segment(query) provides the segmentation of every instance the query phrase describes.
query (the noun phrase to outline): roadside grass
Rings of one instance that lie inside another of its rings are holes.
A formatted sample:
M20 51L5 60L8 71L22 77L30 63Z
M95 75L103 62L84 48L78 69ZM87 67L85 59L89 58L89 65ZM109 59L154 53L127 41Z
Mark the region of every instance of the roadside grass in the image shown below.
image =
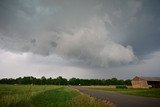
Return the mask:
M0 107L113 107L112 104L103 102L104 101L97 100L87 95L80 93L79 91L66 86L61 86L43 85L0 85Z
M39 86L31 85L0 85L0 107L21 107L23 105L25 107L29 107L30 105L30 101L31 97L43 92L49 90L57 88L60 88L57 86L47 86L37 85Z
M96 99L85 94L81 93L79 94L81 95L79 95L68 102L68 107L114 107L116 106L112 103L108 101L104 101Z
M92 85L92 88L88 87L88 89L101 90L107 91L111 91L119 93L131 95L140 96L149 97L160 98L160 89L156 88L147 89L135 88L119 89L121 88L103 88L103 86L98 88L94 88Z
M37 107L46 107L44 106L49 107L60 107L58 106L64 107L66 106L68 101L72 99L72 98L77 96L79 93L74 91L70 89L65 87L62 87L57 89L51 90L49 90L39 94L36 96L32 98L32 102L34 106L35 105Z

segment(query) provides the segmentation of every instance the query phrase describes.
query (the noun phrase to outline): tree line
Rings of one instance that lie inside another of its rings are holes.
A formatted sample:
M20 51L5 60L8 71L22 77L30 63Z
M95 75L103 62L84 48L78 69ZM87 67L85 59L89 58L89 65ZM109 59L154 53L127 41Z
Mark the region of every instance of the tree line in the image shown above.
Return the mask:
M43 76L41 78L37 78L30 76L26 76L28 77L24 77L22 78L20 77L15 79L11 78L6 78L0 79L0 84L22 84L26 85L30 84L41 85L131 85L131 80L127 79L128 80L118 80L117 78L107 79L86 79L72 78L68 80L67 79L60 76L56 78L47 78Z

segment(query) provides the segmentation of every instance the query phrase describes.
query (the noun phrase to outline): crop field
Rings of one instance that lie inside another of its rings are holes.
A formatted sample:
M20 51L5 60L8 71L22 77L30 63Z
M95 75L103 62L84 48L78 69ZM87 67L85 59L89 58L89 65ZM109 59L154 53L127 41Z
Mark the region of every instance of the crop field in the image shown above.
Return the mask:
M108 107L112 106L102 101L100 101L81 93L77 90L74 89L67 86L62 86L44 85L0 85L0 107Z
M111 91L124 94L133 95L138 96L151 97L160 98L160 89L158 88L144 89L138 88L134 89L136 88L129 88L125 89L121 88L108 88L104 86L100 86L98 87L94 86L96 87L92 86L91 87L89 86L85 87L87 88L95 90L98 90Z

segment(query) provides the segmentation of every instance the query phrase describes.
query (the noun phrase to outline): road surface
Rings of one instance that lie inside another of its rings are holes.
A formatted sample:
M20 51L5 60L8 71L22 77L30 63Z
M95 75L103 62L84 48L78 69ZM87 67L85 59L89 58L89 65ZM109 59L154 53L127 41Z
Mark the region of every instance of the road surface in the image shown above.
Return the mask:
M108 100L115 104L118 107L160 107L160 98L152 98L146 97L134 96L121 94L113 92L108 91L94 90L84 88L80 87L73 87L75 88L82 92L83 93L87 94L98 99L104 100Z

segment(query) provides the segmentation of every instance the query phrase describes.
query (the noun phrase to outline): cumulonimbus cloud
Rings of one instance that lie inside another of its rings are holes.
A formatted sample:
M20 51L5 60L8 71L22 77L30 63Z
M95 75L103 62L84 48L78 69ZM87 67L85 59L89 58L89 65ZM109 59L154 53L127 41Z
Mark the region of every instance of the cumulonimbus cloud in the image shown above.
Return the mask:
M54 31L45 31L38 33L34 33L30 36L25 37L27 38L22 38L15 35L14 37L9 37L2 36L2 39L0 39L1 46L4 46L0 48L2 48L13 51L24 52L31 52L36 54L45 55L56 54L63 58L71 60L73 59L88 64L101 67L107 67L111 65L116 65L127 64L133 62L137 59L133 51L131 46L124 46L120 44L113 41L110 36L112 36L106 27L106 23L111 24L111 20L107 18L93 17L91 20L84 25L73 29L73 27L64 30Z
M123 46L120 44L116 43L109 37L109 33L106 28L105 25L105 21L107 21L102 19L95 17L97 18L94 18L85 25L87 26L81 28L70 34L66 33L63 32L60 39L57 42L57 46L55 50L56 53L64 58L73 59L79 60L85 63L102 67L107 67L111 65L114 65L127 64L136 60L137 58L134 54L134 53L131 46Z
M73 2L77 6L64 2L59 3L55 1L51 2L26 2L22 1L22 2L16 1L20 4L15 3L14 5L10 6L10 2L6 1L7 2L2 2L6 8L1 8L1 17L0 17L2 25L0 25L0 48L7 51L24 53L26 52L30 52L35 54L39 54L43 56L51 55L52 54L56 54L63 58L71 60L76 60L88 64L102 67L106 67L112 65L116 65L127 64L133 62L137 59L133 51L131 46L124 46L120 43L129 44L123 40L123 29L118 26L125 22L124 20L119 21L119 19L124 19L121 9L124 10L122 4L118 5L120 7L118 10L110 7L109 4L113 7L117 7L117 3L107 2L107 4L103 3L98 3L94 0L92 4L89 1L85 2ZM140 9L141 6L139 2L128 2L130 3L125 5L126 8L131 5L132 7L127 13L128 17L137 14L137 5ZM125 17L128 23L130 18ZM12 16L12 20L7 18ZM124 42L118 43L120 40ZM8 12L11 14L6 14ZM73 7L75 10L74 12Z

